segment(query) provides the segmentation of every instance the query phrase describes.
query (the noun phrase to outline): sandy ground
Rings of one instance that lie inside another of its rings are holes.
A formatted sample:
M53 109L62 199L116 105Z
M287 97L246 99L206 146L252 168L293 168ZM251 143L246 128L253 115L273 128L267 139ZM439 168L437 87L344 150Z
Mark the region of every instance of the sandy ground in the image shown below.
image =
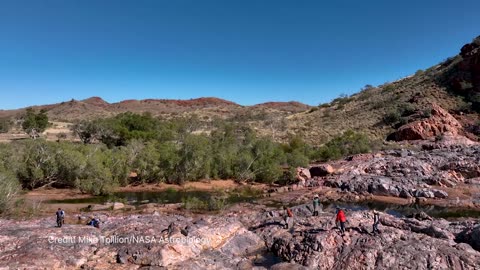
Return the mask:
M116 190L118 192L135 192L158 191L162 191L168 189L182 190L184 189L207 190L219 190L234 189L243 185L239 184L232 180L201 180L203 181L192 182L188 182L181 186L179 185L162 183L158 184L152 184L130 185L125 187L121 187Z

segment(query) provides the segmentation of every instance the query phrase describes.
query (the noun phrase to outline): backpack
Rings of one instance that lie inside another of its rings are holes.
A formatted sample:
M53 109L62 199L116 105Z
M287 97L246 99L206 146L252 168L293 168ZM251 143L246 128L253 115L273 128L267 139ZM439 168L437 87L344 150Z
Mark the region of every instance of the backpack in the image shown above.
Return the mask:
M293 212L289 209L291 208L287 208L287 213L288 217L293 217Z

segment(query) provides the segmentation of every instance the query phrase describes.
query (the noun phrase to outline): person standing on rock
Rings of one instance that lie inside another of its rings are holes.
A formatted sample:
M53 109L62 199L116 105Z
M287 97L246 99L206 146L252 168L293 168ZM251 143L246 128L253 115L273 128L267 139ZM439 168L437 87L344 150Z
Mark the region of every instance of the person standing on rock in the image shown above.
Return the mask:
M287 229L289 228L290 224L294 223L293 222L293 213L290 208L289 208L286 206L284 206L285 213L284 214L284 219L285 223L284 228Z
M379 216L379 212L375 210L373 212L374 216L373 217L374 222L373 225L373 232L372 232L373 234L380 233L379 228L378 230L378 226L380 222Z
M336 220L337 227L338 227L338 223L340 223L340 231L342 235L344 234L345 230L346 217L344 212L341 208L337 207L337 211Z
M62 227L62 226L64 223L65 212L60 208L59 207L56 213L56 217L57 227Z
M315 195L313 201L313 216L318 216L319 214L318 215L318 210L320 206L319 196L317 195Z

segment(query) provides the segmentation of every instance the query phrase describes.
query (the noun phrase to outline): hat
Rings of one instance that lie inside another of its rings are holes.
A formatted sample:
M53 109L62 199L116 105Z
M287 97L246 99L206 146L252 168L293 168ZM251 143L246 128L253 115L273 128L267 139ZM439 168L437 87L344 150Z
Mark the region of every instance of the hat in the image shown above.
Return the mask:
M318 198L320 196L317 194L313 196L315 197L313 198Z

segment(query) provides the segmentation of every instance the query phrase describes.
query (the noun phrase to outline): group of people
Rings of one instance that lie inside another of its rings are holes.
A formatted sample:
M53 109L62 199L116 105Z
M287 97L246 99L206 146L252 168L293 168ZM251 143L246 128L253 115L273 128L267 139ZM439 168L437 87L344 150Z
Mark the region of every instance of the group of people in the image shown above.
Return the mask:
M65 222L65 211L60 208L58 208L58 209L56 212L56 219L57 227L62 227L62 226ZM88 223L86 225L92 226L98 228L100 227L100 221L98 218L94 217L90 217L90 219Z
M336 214L335 221L337 228L339 228L341 234L344 235L345 231L345 227L347 220L344 210L337 206L336 210ZM292 226L293 218L293 214L292 210L288 207L284 206L285 213L284 214L284 222L285 220L284 228L287 229ZM375 234L380 233L378 228L380 221L379 211L373 210L373 228L372 233ZM314 217L319 215L320 203L319 196L315 195L313 199L313 209L312 213Z

